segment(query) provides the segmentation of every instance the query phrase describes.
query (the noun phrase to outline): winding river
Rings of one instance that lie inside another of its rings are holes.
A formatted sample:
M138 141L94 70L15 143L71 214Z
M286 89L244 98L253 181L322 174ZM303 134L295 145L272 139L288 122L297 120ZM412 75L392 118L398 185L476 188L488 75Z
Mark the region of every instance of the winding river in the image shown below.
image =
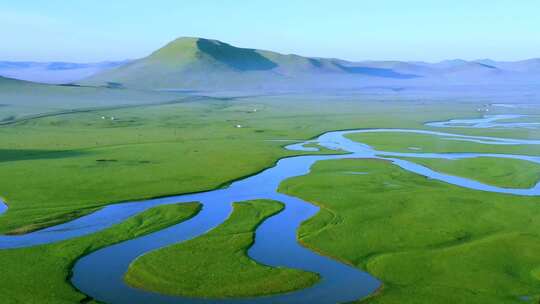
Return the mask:
M471 128L523 128L536 129L540 127L540 123L534 122L499 122L502 120L510 120L522 118L528 115L512 114L501 114L499 115L487 115L480 119L455 119L447 121L426 123L427 126L436 127ZM511 106L510 104L505 106Z
M309 250L297 243L296 232L301 223L316 214L319 208L298 198L277 192L279 184L286 179L307 174L314 163L321 160L355 158L385 159L408 171L458 186L476 190L530 196L540 195L540 183L529 189L513 189L497 187L460 177L440 173L423 166L396 157L406 157L456 159L483 157L520 159L540 164L540 157L520 155L480 153L405 153L378 151L367 145L350 140L344 135L356 133L392 132L426 134L435 135L448 140L469 141L485 144L502 145L540 145L540 140L511 139L480 136L470 136L423 130L393 129L366 129L328 132L313 140L288 146L292 150L314 151L312 147L307 148L303 145L314 143L326 148L346 151L350 154L297 156L282 159L273 167L258 174L233 183L228 188L198 193L110 205L98 211L70 222L27 234L14 236L0 236L0 248L17 248L52 243L100 231L148 209L159 205L198 201L203 205L201 212L194 218L154 233L104 248L85 256L76 262L71 281L76 288L93 298L108 303L335 303L352 301L370 295L380 286L380 281L365 272ZM246 299L197 299L163 295L130 287L124 282L123 277L131 262L145 253L199 236L225 221L232 211L232 203L254 199L272 199L285 203L285 209L262 223L257 230L254 245L248 250L248 255L255 260L266 265L294 268L319 273L322 279L312 287L284 294ZM521 125L510 126L496 121L510 118L505 115L466 120L470 127L525 127ZM455 127L455 123L462 124L464 120L452 120L447 122L428 123L432 127ZM7 206L0 202L0 213L7 211Z

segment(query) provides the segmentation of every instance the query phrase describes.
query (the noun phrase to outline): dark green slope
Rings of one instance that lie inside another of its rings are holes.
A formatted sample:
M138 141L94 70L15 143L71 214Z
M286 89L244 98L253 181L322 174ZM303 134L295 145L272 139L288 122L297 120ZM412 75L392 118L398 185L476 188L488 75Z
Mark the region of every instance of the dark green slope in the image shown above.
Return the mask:
M13 87L16 87L30 85L39 85L31 82L30 82L19 80L14 79L1 76L0 77L0 88L5 89Z

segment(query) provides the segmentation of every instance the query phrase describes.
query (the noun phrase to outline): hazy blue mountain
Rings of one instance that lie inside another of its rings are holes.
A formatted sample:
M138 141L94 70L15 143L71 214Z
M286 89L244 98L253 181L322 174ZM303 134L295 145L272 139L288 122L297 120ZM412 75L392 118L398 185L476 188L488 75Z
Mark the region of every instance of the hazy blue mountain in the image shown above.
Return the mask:
M540 58L534 58L536 59L531 59L519 61L509 62L511 61L495 61L488 59L477 60L476 62L487 64L497 67L497 68L512 71L525 72L529 72L540 73Z
M77 81L103 71L117 67L130 61L112 61L92 63L51 62L4 61L0 61L0 75L3 76L17 79L43 83L58 84L69 83Z

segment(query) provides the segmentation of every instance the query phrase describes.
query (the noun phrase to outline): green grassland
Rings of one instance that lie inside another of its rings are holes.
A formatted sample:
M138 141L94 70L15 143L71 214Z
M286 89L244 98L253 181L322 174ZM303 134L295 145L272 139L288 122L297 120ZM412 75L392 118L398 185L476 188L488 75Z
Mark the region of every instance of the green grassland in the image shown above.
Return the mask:
M486 136L506 138L527 139L536 139L540 138L540 128L458 128L444 127L446 128L424 126L422 129L449 133L478 136ZM530 109L523 109L519 112L523 114L538 112L537 108L532 108ZM453 118L478 118L483 116L481 115L469 115L463 116L456 116ZM495 111L490 114L509 114L504 111L495 112ZM429 121L440 121L436 119L429 119ZM503 120L498 122L504 122Z
M540 179L540 165L535 163L516 159L510 159L479 157L481 158L450 160L446 159L403 158L402 158L428 167L436 171L446 173L452 175L473 179L491 185L507 188L532 188Z
M302 271L282 268L275 268L259 264L247 256L247 250L254 242L255 230L262 221L283 209L283 204L274 201L258 200L239 203L235 203L233 212L228 220L208 233L192 240L152 252L137 259L130 267L125 279L130 285L155 292L167 294L209 298L250 297L286 292L310 286L318 280L318 275Z
M144 235L159 230L188 219L197 214L200 209L200 203L185 203L181 204L159 206L146 211L122 223L95 234L53 244L18 249L0 250L0 267L2 271L0 278L0 296L1 302L6 304L17 303L81 303L87 300L85 295L77 291L69 282L71 269L76 260L82 256L104 247L126 240Z
M524 303L519 297L528 296L538 301L540 293L540 258L537 253L540 248L540 200L536 197L523 197L475 191L453 186L404 171L388 162L380 160L334 160L317 162L309 175L286 180L280 187L281 192L300 197L322 207L321 212L301 226L298 237L307 246L325 254L338 258L367 271L384 282L384 287L380 291L362 302L374 303ZM365 172L368 174L354 175L347 172Z
M123 201L214 189L273 165L279 158L306 153L283 150L284 145L314 137L325 131L358 128L398 128L425 129L423 122L477 116L478 103L451 101L381 101L381 96L361 96L299 95L232 98L189 98L180 94L101 88L51 87L35 89L18 89L0 90L0 118L9 123L0 127L0 194L9 204L9 211L0 217L0 233L22 233L70 220L109 204ZM369 270L386 283L383 292L372 300L386 302L411 300L418 294L433 303L439 293L450 303L450 287L455 285L454 302L465 299L469 289L475 304L488 299L513 302L516 295L540 295L534 282L539 272L535 259L508 250L509 263L499 266L497 258L487 259L476 275L472 274L469 280L494 276L485 289L467 280L461 285L429 273L433 268L412 273L434 279L433 284L415 284L399 270L409 266L395 266L403 258L407 261L419 256L434 265L438 258L431 252L439 245L443 259L451 259L455 253L444 245L462 242L471 252L469 265L474 266L473 253L478 254L478 246L502 259L495 246L498 240L536 250L534 229L538 229L535 216L537 200L467 191L432 181L381 165L343 165L339 162L317 164L314 174L285 182L285 189L326 207L317 217L305 224L300 232L301 240L310 246ZM56 244L32 248L0 251L0 264L6 271L1 277L11 289L3 291L1 298L9 302L42 303L44 299L58 298L57 303L78 301L84 297L71 288L65 279L73 260L91 250L139 235L132 226L153 217L145 214L122 224L130 231L127 235L109 230L90 236ZM534 147L493 146L428 138L418 138L387 133L374 136L369 141L392 151L419 145L423 148L467 152L496 152L538 154ZM473 130L460 128L443 131L476 135L540 139L539 130ZM174 221L166 216L157 216L152 231ZM456 270L455 274L469 276L468 269L448 261ZM248 215L241 215L234 221L248 226ZM45 284L40 280L48 271L54 274ZM491 282L503 285L493 296ZM504 265L511 283L499 275ZM531 278L524 276L526 263L530 264ZM305 273L303 279L290 284L307 285ZM371 171L367 176L346 173ZM90 109L94 100L100 101L99 107ZM398 267L392 274L383 267ZM410 185L406 192L400 184ZM269 293L283 287L276 286Z
M21 233L56 224L95 210L104 205L122 201L214 189L234 180L257 172L274 164L279 158L304 153L287 151L281 147L287 143L273 140L305 140L328 130L364 127L421 127L424 121L432 118L445 119L467 115L475 110L475 105L466 103L456 107L453 103L432 102L381 102L365 100L361 97L331 96L276 96L278 97L212 98L182 103L85 112L39 118L0 127L0 178L2 185L0 196L5 198L10 208L6 214L0 217L0 233Z
M532 116L527 116L516 118L499 120L499 122L506 123L540 123L540 116L536 115L530 115Z
M149 92L134 90L122 90L97 87L86 87L64 86L40 84L4 78L0 77L0 124L11 123L15 121L46 115L65 113L76 111L106 108L174 102L179 102L190 97L183 94L168 92Z
M434 135L409 133L385 132L383 133L359 133L345 135L350 139L367 144L379 151L386 151L412 153L469 153L497 153L510 154L533 155L540 155L540 145L494 145L447 139L448 138ZM502 130L485 130L483 134L486 135L498 136L503 132L509 132ZM463 131L459 132L455 134L477 133ZM519 131L513 130L512 133L518 134ZM444 128L443 132L449 132ZM529 132L525 130L522 132Z

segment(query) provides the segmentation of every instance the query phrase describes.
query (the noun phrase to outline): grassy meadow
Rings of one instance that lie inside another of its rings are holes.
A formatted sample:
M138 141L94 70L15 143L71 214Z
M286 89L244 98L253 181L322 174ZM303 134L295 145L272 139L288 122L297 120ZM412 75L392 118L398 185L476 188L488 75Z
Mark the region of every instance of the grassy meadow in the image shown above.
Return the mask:
M443 120L473 112L476 105L465 103L458 107L450 103L432 102L385 102L365 100L361 97L310 96L277 96L279 97L211 98L182 103L83 112L32 119L0 127L0 179L2 183L0 194L9 206L8 212L0 218L0 233L23 233L69 220L95 210L104 205L122 201L213 189L273 165L279 158L303 153L287 151L282 148L286 144L311 138L327 130L354 128L389 127L420 128L425 120L436 118ZM286 142L274 140L291 140Z
M483 183L505 188L530 188L536 185L540 180L540 164L538 164L522 160L514 159L479 157L481 158L463 159L454 160L442 159L406 158L402 158L425 166L435 171L457 176L464 177L479 181Z
M386 151L410 153L499 153L503 154L540 155L540 145L494 145L449 139L435 135L410 133L406 134L394 132L385 132L383 133L363 133L351 134L345 135L350 139L367 144L379 151ZM500 136L502 132L510 138L518 138L522 135L531 132L527 130L514 130L510 131L497 129L489 130L484 129L483 136ZM478 134L478 131L468 132L472 129L463 129L460 133L458 130L450 131L445 128L443 129L435 129L436 131L449 132L453 132L457 134ZM535 134L534 139L540 138ZM514 134L505 134L511 132Z
M523 299L538 300L540 296L540 278L538 274L540 259L537 253L540 248L540 200L536 197L523 197L490 193L465 189L422 177L405 171L387 161L377 160L349 160L319 161L308 175L287 180L280 187L281 192L300 197L322 207L320 213L302 225L299 232L299 240L307 246L325 254L338 258L367 271L384 282L383 288L372 297L365 299L361 303L524 303ZM354 175L349 172L367 172L362 175Z

